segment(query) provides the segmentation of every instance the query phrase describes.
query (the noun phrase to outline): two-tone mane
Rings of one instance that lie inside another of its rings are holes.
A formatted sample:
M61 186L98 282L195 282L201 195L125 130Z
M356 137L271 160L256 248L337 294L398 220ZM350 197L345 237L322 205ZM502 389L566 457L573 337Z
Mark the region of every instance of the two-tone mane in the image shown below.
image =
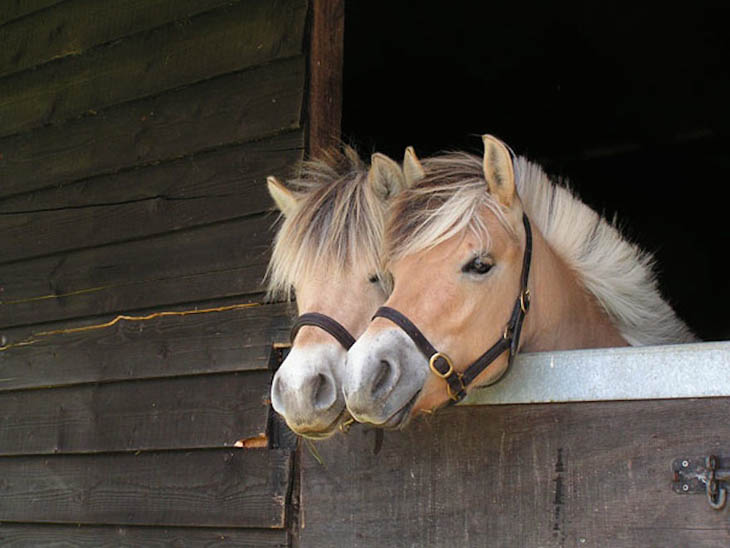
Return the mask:
M694 341L695 337L660 295L652 256L624 238L616 226L585 205L565 186L552 182L539 166L519 157L514 163L517 191L528 216L540 230L551 247L577 276L584 289L595 297L625 340L632 345L650 345ZM488 244L490 236L478 213L486 208L496 215L509 230L501 206L491 194L484 192L484 176L482 158L458 151L423 160L425 178L395 198L386 232L386 256L392 261L439 244L467 228Z
M377 195L372 185L366 184L368 169L355 150L344 144L340 149L333 149L324 153L318 159L303 162L298 177L287 182L289 188L296 197L298 206L294 213L283 218L275 239L266 277L269 297L290 299L294 281L323 268L344 270L355 261L366 264L373 274L379 271L382 261L381 256L385 211L384 198Z

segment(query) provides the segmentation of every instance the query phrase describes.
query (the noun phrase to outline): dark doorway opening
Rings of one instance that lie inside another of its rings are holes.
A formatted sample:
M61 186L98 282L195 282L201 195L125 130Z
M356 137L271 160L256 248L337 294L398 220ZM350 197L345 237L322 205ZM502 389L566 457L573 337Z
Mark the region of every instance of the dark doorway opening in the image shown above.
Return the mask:
M657 9L637 3L626 9L609 2L584 3L574 7L551 3L396 2L347 0L346 4L343 108L343 136L356 144L363 153L378 150L400 160L406 145L413 145L420 156L455 148L480 153L480 134L489 132L503 138L515 151L542 164L550 175L567 178L586 203L609 217L617 215L628 237L656 255L662 293L702 339L710 340L730 339L730 301L726 252L730 247L725 199L730 181L730 106L729 36L720 9L693 5L687 9Z

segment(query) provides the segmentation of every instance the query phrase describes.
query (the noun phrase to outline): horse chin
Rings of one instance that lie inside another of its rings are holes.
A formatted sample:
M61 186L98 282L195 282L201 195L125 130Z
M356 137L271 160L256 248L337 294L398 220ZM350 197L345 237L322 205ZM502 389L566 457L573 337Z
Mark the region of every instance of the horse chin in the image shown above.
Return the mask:
M392 430L402 430L408 425L412 417L412 409L420 394L420 389L413 396L402 408L395 413L386 421L382 424L377 426L385 429Z
M328 425L324 428L319 428L311 430L307 429L303 429L297 430L289 426L292 431L299 436L313 440L321 440L326 439L335 434L340 424L344 422L345 418L349 416L347 408L343 406L343 408L339 415Z

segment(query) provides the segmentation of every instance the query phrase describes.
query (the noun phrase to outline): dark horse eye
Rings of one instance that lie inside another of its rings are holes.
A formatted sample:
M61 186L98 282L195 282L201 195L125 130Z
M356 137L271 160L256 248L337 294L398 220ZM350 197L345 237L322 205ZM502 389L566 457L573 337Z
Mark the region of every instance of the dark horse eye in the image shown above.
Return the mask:
M486 257L481 256L477 256L467 263L462 267L462 272L475 274L482 275L487 273L493 266Z
M372 283L376 283L380 281L380 278L378 274L372 274L368 279L369 282Z

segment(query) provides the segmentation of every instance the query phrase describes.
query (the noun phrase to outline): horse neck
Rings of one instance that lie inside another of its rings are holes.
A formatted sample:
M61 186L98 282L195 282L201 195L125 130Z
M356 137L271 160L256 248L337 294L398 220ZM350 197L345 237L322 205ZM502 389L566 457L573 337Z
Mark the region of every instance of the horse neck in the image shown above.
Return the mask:
M534 230L533 251L533 262L531 271L530 290L532 294L532 307L525 321L522 339L522 351L534 351L623 346L628 344L622 337L604 310L596 300L581 284L576 273L555 253L538 230Z

